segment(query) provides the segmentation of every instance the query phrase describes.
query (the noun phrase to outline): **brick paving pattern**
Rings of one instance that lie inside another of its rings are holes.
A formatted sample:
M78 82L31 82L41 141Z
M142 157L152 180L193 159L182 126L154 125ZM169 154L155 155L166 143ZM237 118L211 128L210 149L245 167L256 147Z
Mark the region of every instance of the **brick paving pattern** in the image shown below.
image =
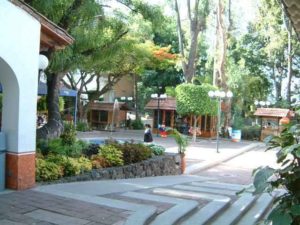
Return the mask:
M112 208L104 207L94 204L48 194L28 190L30 191L16 192L0 195L0 225L78 225L84 224L91 225L111 225L125 221L129 214L128 211Z

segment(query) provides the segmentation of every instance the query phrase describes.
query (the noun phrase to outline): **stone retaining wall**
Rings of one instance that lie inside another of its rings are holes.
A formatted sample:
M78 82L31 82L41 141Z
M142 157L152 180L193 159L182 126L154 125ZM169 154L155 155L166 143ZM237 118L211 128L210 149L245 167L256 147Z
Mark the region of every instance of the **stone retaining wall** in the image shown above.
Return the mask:
M69 177L65 177L55 181L39 183L41 184L58 183L73 182L80 181L97 180L120 179L135 178L156 176L177 175L181 174L180 163L181 163L181 159L179 154L164 154L166 155L152 157L152 158L141 162L120 167L114 167L99 169L94 169L91 171L80 175Z

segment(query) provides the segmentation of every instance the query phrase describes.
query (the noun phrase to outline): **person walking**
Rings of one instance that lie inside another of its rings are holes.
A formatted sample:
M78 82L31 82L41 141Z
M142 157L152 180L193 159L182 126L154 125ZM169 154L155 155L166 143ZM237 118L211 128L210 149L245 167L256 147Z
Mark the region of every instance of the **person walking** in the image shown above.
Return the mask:
M148 124L146 124L145 127L144 138L144 142L147 143L151 143L153 140L151 130L151 126Z

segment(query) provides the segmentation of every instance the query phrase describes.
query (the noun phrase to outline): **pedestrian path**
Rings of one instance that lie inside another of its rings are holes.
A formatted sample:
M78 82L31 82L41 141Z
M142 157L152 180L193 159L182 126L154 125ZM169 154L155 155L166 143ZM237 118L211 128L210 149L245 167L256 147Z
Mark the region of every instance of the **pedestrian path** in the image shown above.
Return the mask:
M84 185L89 191L89 185L94 184L95 190L91 193L87 191L80 192L78 189L72 189L71 184L55 185L36 188L35 191L84 202L98 205L100 207L105 207L120 210L127 210L128 217L124 220L122 217L115 225L171 225L175 224L186 225L240 225L245 224L250 225L255 224L264 217L271 207L276 191L273 196L266 194L258 195L254 196L250 193L242 193L240 196L235 193L245 188L245 185L241 185L218 182L212 178L191 176L176 176L174 177L158 177L112 181L118 188L112 191L106 190L111 184L101 181L97 183L93 182L83 182L80 188L84 189ZM34 218L41 218L44 212L34 212ZM144 186L140 185L142 182ZM84 221L77 221L79 223Z

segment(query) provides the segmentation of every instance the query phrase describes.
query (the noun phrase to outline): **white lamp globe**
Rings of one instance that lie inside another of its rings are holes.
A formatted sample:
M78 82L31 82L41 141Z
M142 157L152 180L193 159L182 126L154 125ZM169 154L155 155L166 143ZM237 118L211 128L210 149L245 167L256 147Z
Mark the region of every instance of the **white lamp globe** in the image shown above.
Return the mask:
M223 98L227 95L226 94L224 91L220 91L220 97Z
M160 97L162 99L166 99L167 97L167 95L165 94L161 94Z
M220 97L220 91L218 90L215 91L215 96L218 97Z
M158 96L158 94L151 94L151 98L157 98Z
M44 70L48 67L49 63L49 62L48 58L44 55L40 54L39 57L39 70Z
M123 96L120 98L122 101L126 100L126 98L127 97Z
M226 97L231 98L233 97L233 93L231 91L227 91L226 96Z
M266 101L266 105L269 106L272 104L268 101Z
M265 102L264 101L260 101L259 103L261 106L265 106Z
M208 96L212 98L213 97L215 96L215 92L211 90L211 91L208 92Z
M127 99L130 101L134 100L133 99L133 97L128 97Z
M254 103L256 106L259 105L259 101L257 100L255 100Z

